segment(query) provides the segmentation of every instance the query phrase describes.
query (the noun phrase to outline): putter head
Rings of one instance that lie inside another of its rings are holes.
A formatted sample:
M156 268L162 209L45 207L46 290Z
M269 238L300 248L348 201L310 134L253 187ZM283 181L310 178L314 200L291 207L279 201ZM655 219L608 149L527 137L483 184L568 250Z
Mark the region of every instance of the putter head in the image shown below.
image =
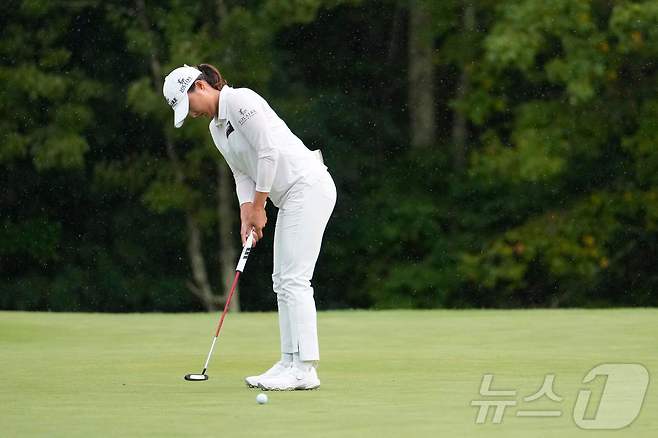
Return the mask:
M208 380L208 376L204 374L188 374L184 376L184 379L188 381L203 381Z

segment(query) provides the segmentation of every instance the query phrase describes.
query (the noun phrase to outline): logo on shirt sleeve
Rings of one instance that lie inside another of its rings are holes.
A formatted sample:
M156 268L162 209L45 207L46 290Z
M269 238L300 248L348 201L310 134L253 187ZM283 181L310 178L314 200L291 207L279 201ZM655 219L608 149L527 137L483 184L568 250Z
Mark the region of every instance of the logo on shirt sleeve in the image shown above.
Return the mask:
M246 122L254 115L256 114L256 110L254 109L249 110L241 108L237 111L240 113L241 117L238 122L241 126Z
M228 121L226 132L226 136L228 140L229 135L234 131L234 129L230 121Z

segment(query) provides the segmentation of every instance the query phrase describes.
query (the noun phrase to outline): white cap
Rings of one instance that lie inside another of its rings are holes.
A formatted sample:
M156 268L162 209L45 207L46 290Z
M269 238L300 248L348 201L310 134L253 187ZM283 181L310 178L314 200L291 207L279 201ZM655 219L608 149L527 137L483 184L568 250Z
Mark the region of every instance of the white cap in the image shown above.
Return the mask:
M187 92L194 82L202 72L196 68L185 65L176 69L166 76L163 87L163 94L167 102L174 109L174 127L180 128L188 114L189 108L189 102Z

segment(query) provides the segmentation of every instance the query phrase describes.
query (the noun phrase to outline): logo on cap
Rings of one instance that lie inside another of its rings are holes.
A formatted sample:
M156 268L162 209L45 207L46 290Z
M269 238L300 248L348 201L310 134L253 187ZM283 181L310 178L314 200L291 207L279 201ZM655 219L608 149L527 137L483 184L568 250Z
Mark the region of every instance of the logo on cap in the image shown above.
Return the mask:
M193 80L192 76L188 76L187 78L179 78L177 82L181 85L179 89L179 92L182 93L186 91L186 88L189 83Z

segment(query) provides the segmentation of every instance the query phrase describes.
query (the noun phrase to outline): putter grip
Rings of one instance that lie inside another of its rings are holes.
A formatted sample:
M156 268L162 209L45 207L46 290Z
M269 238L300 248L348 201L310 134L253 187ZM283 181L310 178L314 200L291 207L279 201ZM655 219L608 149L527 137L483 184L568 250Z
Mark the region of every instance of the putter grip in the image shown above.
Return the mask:
M243 272L247 259L252 248L253 242L253 231L251 231L246 241L236 268L236 272L237 271Z

